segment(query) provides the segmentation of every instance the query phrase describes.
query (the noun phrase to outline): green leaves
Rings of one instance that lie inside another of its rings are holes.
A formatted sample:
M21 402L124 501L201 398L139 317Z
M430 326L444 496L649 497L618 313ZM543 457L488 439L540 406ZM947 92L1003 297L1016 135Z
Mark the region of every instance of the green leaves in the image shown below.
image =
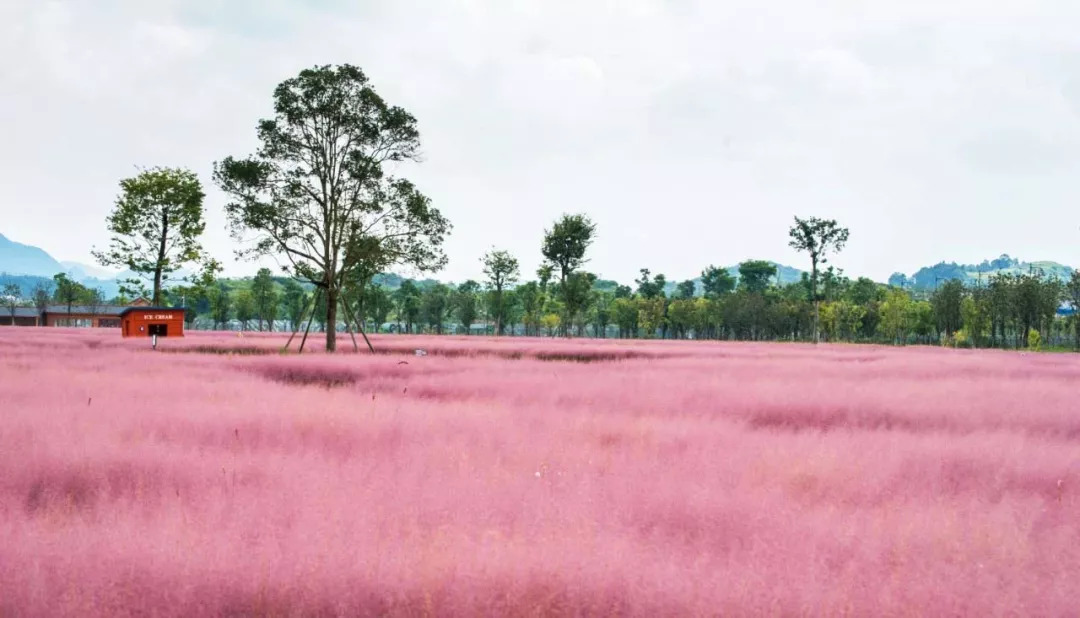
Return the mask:
M225 207L234 237L248 243L240 256L278 255L288 260L292 274L323 288L329 297L327 312L332 315L342 288L396 264L420 271L435 271L447 263L441 246L452 226L408 180L387 176L383 164L417 159L420 145L416 119L404 109L388 105L372 88L365 74L353 65L320 66L305 70L278 85L274 92L274 117L260 121L256 132L261 145L253 156L242 158L227 157L215 165L214 181L233 200ZM328 329L327 348L334 348L334 328Z
M585 255L595 236L596 226L586 215L565 215L549 230L545 230L542 253L549 264L559 269L560 279L561 297L564 304L565 314L560 322L564 335L574 319L584 307L584 303L575 298L572 290L582 286L581 282L570 282L570 275L586 262ZM541 279L541 287L545 289L547 280L551 275L551 270L537 271Z
M552 265L560 269L561 279L565 280L570 273L576 270L586 261L584 256L595 237L596 225L586 215L565 215L555 223L551 230L546 230L542 247L542 254Z
M771 262L760 260L749 260L739 264L739 289L752 293L763 293L770 285L777 272L776 266Z
M810 278L810 284L811 296L816 306L820 299L818 294L819 264L827 263L827 256L829 252L842 250L848 240L849 234L848 230L839 226L835 220L829 220L812 217L804 219L795 216L795 223L789 230L790 241L788 245L799 251L808 253L811 259L812 267ZM814 331L816 343L819 321L819 317L815 311Z
M815 263L826 263L826 254L831 251L841 251L849 238L849 230L839 226L835 220L820 219L816 217L810 217L806 219L795 217L795 224L789 230L790 241L788 245L797 250L809 253Z
M93 254L102 265L123 267L141 275L152 283L152 303L160 303L162 285L185 264L199 264L209 260L198 240L204 231L203 208L204 193L198 177L191 170L159 167L143 171L136 177L120 180L121 193L112 212L107 219L108 228L112 235L109 248L103 251L94 250Z
M729 293L735 289L736 281L725 268L719 268L711 265L703 271L701 276L703 289L707 298L715 299Z

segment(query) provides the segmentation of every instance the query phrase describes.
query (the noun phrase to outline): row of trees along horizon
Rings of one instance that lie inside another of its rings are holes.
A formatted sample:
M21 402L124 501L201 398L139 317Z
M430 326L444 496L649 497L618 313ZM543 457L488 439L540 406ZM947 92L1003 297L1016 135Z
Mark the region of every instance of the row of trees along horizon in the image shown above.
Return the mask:
M833 220L796 217L788 233L790 246L808 255L811 269L800 281L779 286L774 263L756 260L740 263L737 277L714 265L703 269L699 283L684 280L669 294L667 278L643 268L632 286L601 280L584 268L598 228L585 214L566 214L545 230L541 251L544 261L533 280L523 281L516 256L494 248L482 258L484 279L454 286L404 279L395 287L386 285L388 271L402 267L417 272L438 272L447 262L442 246L453 226L410 181L390 174L391 164L417 160L420 147L416 119L404 109L386 104L357 66L317 66L281 83L274 91L274 117L258 122L259 149L249 157L226 157L214 165L213 181L232 200L224 206L239 258L273 257L287 265L285 278L263 268L249 281L218 279L222 266L201 247L205 193L196 174L187 169L153 168L120 182L121 193L106 223L112 237L108 249L93 252L101 265L123 267L144 277L123 282L121 297L148 296L153 304L184 304L190 325L214 328L317 328L325 333L327 350L335 351L338 329L404 333L481 333L504 335L645 338L932 343L979 347L1080 346L1080 313L1066 320L1055 318L1062 300L1080 308L1080 270L1067 283L1037 274L999 274L974 287L953 279L928 295L863 279L850 280L827 262L845 247L850 232ZM58 273L52 290L35 289L30 300L40 308L50 301L96 307L104 303L100 294ZM13 314L19 300L17 288L4 290ZM195 265L198 275L173 280L178 270Z

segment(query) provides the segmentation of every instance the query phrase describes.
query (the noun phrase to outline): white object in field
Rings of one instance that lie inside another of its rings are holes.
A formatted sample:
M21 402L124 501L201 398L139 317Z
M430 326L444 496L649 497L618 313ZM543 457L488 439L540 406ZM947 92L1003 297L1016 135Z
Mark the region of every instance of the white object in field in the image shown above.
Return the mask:
M157 337L156 333L151 335L152 341L152 348L156 350L157 341Z
M427 352L423 349L416 349L415 352L415 356L426 356Z

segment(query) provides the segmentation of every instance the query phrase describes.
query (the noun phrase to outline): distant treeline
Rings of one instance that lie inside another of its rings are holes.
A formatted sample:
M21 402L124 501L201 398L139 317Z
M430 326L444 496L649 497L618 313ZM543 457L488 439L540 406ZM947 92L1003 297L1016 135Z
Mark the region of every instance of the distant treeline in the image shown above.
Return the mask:
M813 308L807 275L798 283L776 285L774 266L762 261L743 262L737 279L721 269L707 269L700 280L678 282L673 293L665 277L643 270L633 286L594 280L584 296L584 303L569 319L559 282L541 278L503 290L501 300L495 290L472 280L452 287L432 280L390 279L347 291L343 300L368 333L499 334L510 335L627 338L704 339L735 341L813 341ZM957 280L946 281L930 294L877 283L865 278L850 279L830 268L821 273L820 306L821 336L823 341L895 344L942 344L959 347L1080 347L1079 317L1069 308L1080 303L1080 274L1066 283L1040 275L994 275L981 285L966 286ZM305 328L300 318L315 295L313 289L263 271L253 279L220 281L204 293L188 298L189 317L196 328L273 330ZM321 332L327 329L324 308L316 307L311 328ZM344 319L336 326L340 333L348 327ZM180 298L170 291L169 299L179 304Z
M588 287L581 293L569 290L573 311L568 311L561 281L553 281L551 269L541 268L537 279L498 290L472 280L453 286L430 279L418 281L390 274L375 275L367 285L347 287L342 302L369 333L486 334L622 338L706 339L736 341L813 341L814 306L807 273L796 283L778 284L776 265L762 260L742 262L734 275L727 269L709 267L698 279L672 283L644 268L632 286L584 275ZM942 344L960 347L1061 347L1080 348L1080 273L1065 282L1044 274L995 274L980 284L966 285L957 279L944 281L931 293L876 283L866 278L851 279L832 268L820 272L820 332L823 341L899 344ZM170 287L163 292L168 305L187 307L191 328L249 330L300 330L316 301L310 329L326 332L325 296L316 297L315 288L263 269L253 278L216 280L211 286ZM127 304L129 297L104 298L96 291L58 274L52 281L29 277L37 282L21 305L49 302L84 304ZM336 325L340 333L350 326L344 317Z

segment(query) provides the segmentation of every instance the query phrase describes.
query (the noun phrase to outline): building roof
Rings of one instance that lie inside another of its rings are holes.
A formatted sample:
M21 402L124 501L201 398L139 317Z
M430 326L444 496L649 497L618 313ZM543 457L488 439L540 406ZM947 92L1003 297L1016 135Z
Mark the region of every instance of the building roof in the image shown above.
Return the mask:
M85 315L108 316L120 316L124 310L129 307L123 306L102 305L95 307L83 305L72 305L69 313L67 305L59 305L54 304L46 306L45 313L63 315Z
M36 308L32 307L16 307L15 312L15 318L37 318L39 315ZM11 318L11 311L10 307L0 308L0 317L4 317Z
M178 312L182 314L185 313L185 308L144 306L134 306L132 307L122 307L118 315L122 317L132 312Z

